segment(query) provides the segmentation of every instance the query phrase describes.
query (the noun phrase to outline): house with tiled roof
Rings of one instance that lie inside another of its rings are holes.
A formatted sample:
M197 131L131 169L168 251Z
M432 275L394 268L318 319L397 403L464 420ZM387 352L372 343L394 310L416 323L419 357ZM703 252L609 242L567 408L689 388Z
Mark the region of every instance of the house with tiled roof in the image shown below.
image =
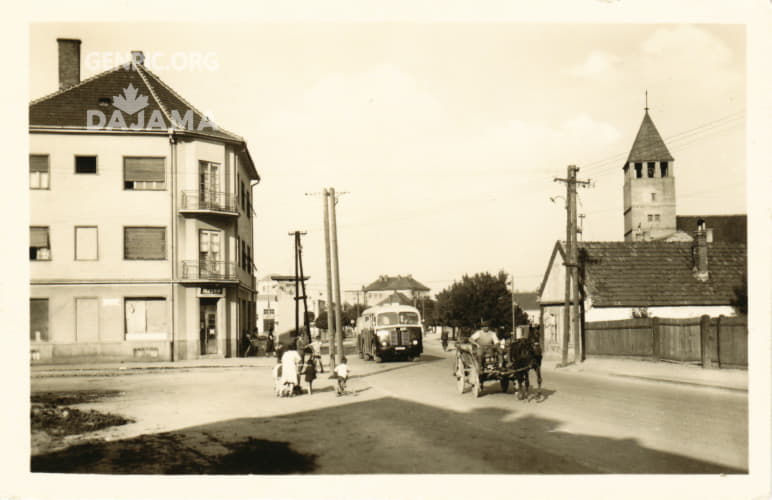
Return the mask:
M368 285L363 288L365 304L373 305L377 304L385 299L393 293L398 292L408 297L411 301L411 306L422 298L429 296L430 289L408 274L404 276L400 275L394 276L383 275Z
M538 324L540 317L540 308L538 300L538 291L528 292L521 292L517 291L513 293L513 301L518 307L528 315L529 321Z
M255 285L253 257L253 189L260 179L244 138L219 127L145 66L143 52L136 51L129 62L81 81L80 40L58 39L59 89L29 103L30 247L30 341L33 360L61 362L72 360L170 360L236 356L247 332L255 328Z
M632 318L634 314L645 311L646 315L667 318L692 318L707 315L713 317L735 315L734 303L745 279L747 266L747 251L744 243L717 242L707 243L703 232L692 242L649 241L645 242L579 242L580 307L581 323ZM545 347L549 351L560 352L564 317L566 251L564 242L556 242L539 292Z
M380 301L377 305L394 304L413 306L415 301L403 293L394 291L391 295Z

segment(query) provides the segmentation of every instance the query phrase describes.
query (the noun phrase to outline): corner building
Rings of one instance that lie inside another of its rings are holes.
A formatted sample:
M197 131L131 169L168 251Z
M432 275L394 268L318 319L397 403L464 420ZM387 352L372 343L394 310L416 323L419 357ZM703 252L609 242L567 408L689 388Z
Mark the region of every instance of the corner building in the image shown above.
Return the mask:
M133 53L133 61L80 82L79 40L59 40L60 90L29 104L30 158L30 346L32 362L64 362L140 360L174 360L237 356L248 332L256 326L252 189L260 180L243 138L217 127L143 65L142 52Z

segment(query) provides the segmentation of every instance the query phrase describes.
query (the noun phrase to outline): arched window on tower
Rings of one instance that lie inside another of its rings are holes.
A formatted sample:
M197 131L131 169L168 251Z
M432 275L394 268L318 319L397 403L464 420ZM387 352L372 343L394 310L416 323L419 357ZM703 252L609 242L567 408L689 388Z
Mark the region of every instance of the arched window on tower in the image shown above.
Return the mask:
M642 163L635 162L637 163L634 164L635 172L635 177L638 178L642 178Z
M655 162L648 162L647 165L647 175L649 178L653 178L655 173Z
M665 161L660 162L661 177L663 177L663 178L668 176L668 163L669 162Z

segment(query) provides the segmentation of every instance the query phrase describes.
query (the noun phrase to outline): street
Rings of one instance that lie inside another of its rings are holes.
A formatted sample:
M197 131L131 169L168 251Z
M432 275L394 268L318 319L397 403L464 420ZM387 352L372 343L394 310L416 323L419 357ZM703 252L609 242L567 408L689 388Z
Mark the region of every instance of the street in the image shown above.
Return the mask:
M542 397L519 401L511 389L504 395L496 382L486 382L482 396L475 399L469 391L459 395L451 370L454 351L442 352L437 339L428 336L421 361L376 363L359 360L355 353L347 354L352 372L348 388L353 394L337 398L327 371L315 381L314 394L280 399L273 396L269 362L254 367L209 367L89 372L31 377L32 394L115 391L110 396L75 406L128 417L135 422L108 428L66 441L64 447L33 441L32 471L176 474L185 473L250 474L283 473L452 473L560 474L633 473L670 474L699 473L746 473L748 468L748 393L559 370L545 361Z

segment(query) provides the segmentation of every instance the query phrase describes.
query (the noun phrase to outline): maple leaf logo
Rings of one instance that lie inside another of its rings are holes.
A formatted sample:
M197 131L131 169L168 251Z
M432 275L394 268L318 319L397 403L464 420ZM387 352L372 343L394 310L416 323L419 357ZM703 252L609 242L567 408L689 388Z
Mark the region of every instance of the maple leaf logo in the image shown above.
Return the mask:
M124 95L113 96L113 106L130 115L135 113L148 106L148 96L138 95L138 90L130 83L128 87L122 90Z

